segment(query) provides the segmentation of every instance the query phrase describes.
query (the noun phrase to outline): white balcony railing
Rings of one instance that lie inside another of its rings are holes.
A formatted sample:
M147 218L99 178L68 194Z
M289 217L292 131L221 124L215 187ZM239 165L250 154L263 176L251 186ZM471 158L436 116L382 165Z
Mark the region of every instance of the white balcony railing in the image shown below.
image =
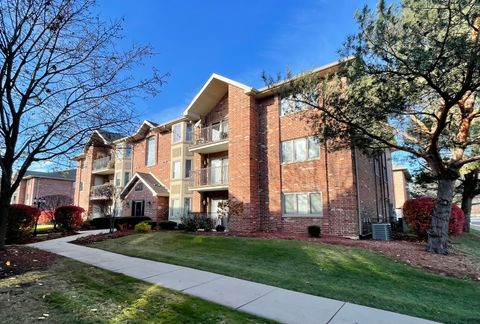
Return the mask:
M228 185L228 165L223 165L225 166L211 167L203 168L198 170L192 171L193 180L194 180L193 187L214 186L223 186Z
M97 171L107 169L113 169L115 164L115 160L111 157L110 156L106 156L95 160L93 162L93 171Z
M228 120L223 120L222 122L218 123L208 126L197 129L194 130L192 145L203 145L223 141L228 139Z

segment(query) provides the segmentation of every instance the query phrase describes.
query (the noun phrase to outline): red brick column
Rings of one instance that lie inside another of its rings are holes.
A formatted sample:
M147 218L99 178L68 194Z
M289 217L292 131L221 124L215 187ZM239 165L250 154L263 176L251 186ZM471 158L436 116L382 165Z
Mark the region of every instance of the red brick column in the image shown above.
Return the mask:
M259 218L258 173L258 134L256 105L254 98L248 95L242 90L229 84L228 94L229 110L229 180L229 198L239 201L243 203L243 213L230 217L229 229L233 231L255 231L259 230L260 222Z

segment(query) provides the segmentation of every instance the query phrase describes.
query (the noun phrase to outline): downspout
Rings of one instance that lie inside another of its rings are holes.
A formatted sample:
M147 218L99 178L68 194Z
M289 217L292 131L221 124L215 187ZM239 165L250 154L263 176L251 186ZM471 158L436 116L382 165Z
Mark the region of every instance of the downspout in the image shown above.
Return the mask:
M356 200L357 209L358 225L358 231L359 237L361 236L363 231L362 226L362 222L360 208L361 208L360 201L360 194L358 170L357 149L354 145L353 147L352 154L353 155L354 169L355 180Z
M326 182L326 191L327 205L327 209L329 222L330 232L329 234L332 234L332 228L331 230L332 225L331 218L330 199L329 188L329 174L328 155L327 141L325 138L324 142L325 150L325 162Z

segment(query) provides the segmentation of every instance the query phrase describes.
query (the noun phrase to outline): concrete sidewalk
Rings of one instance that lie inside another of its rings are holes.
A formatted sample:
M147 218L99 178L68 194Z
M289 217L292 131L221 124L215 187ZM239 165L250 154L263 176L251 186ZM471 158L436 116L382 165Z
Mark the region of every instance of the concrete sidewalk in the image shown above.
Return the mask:
M178 291L265 318L284 323L358 323L379 324L400 323L404 324L415 323L436 323L431 321L340 301L297 292L213 273L170 264L126 256L97 249L67 243L79 237L100 233L102 230L83 232L77 235L33 244L29 246L55 253L94 266L133 277L144 281Z

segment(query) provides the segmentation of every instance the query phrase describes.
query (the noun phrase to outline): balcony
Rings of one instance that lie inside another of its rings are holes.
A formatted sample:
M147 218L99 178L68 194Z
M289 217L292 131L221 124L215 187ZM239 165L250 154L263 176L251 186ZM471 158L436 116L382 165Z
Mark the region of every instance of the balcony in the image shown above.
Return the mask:
M104 185L99 185L91 187L91 191L90 198L92 200L111 200L113 196L112 188L113 190L113 188L111 184L102 184Z
M115 161L112 157L108 156L94 160L93 163L93 167L92 174L103 175L113 174L114 172L115 165Z
M202 191L207 191L228 190L228 164L223 166L202 168L198 170L192 171L193 181L193 185L189 190Z
M203 127L199 129L195 129L193 135L193 139L190 148L190 152L204 153L202 154L220 152L228 150L228 120L223 120L222 122L213 124L209 126Z

